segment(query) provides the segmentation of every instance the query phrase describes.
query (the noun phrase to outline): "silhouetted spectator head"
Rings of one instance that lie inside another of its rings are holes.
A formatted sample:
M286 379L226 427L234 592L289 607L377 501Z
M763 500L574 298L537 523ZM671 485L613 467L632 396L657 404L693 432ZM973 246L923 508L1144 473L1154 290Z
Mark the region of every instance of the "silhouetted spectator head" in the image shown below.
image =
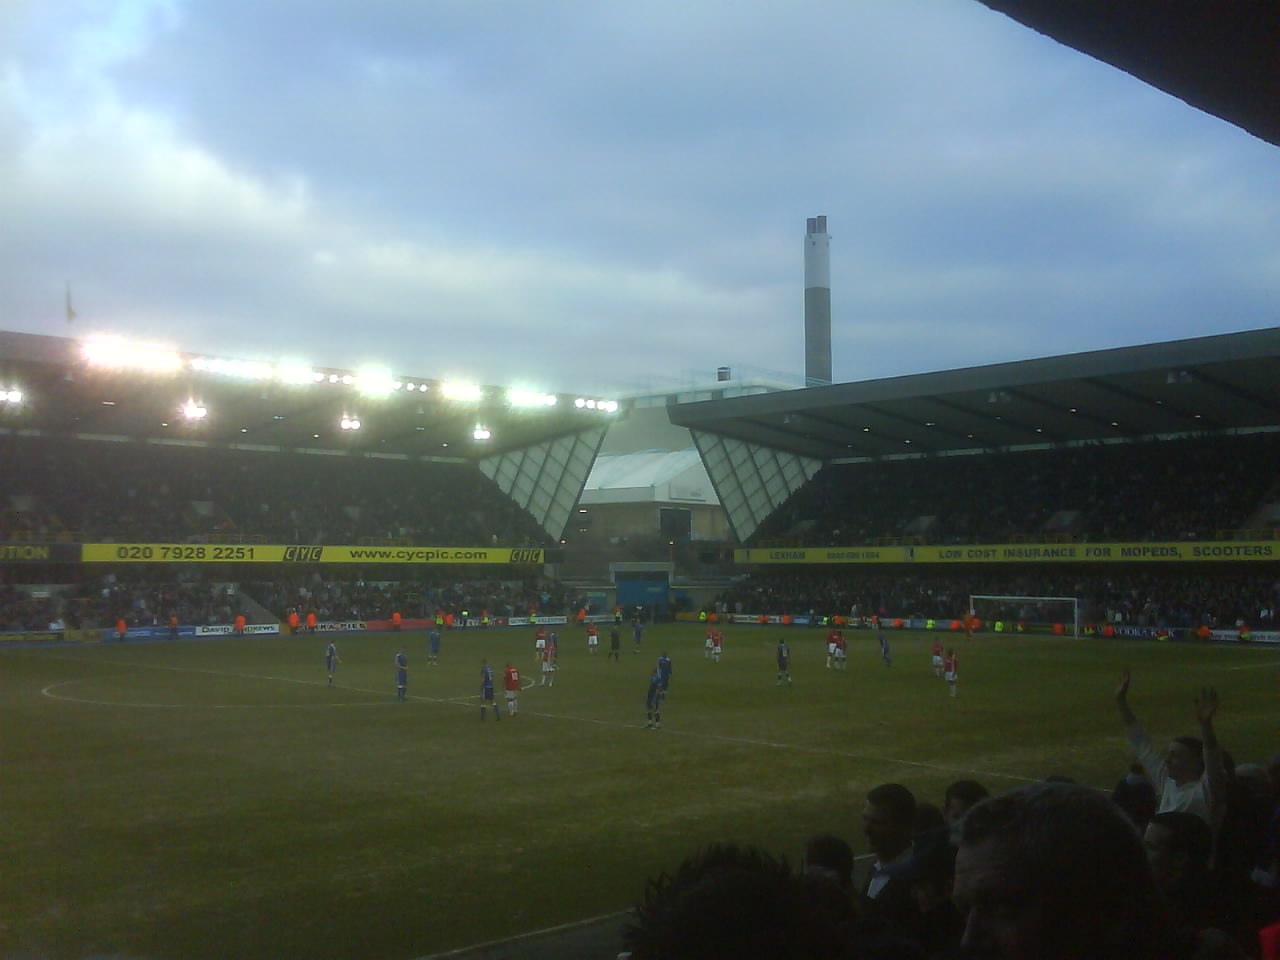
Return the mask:
M868 792L863 814L863 826L869 845L880 862L887 863L902 854L911 844L917 806L916 799L909 789L899 783L881 784Z
M988 790L975 780L966 779L956 781L948 786L944 794L943 816L948 824L955 823L962 819L967 810L977 803L990 795Z
M917 837L943 828L946 824L943 814L939 807L926 801L918 801L913 827L913 834Z
M637 910L635 920L623 930L623 941L635 960L740 960L751 957L768 957L783 960L829 960L850 956L852 947L852 913L849 899L835 884L794 874L786 862L757 849L715 844L683 861L672 876L665 874L647 883L643 903Z
M957 849L952 845L947 831L935 829L926 835L917 837L910 864L904 874L910 883L912 894L922 914L951 899L954 878Z
M1078 785L1041 783L983 801L972 808L964 818L957 858L954 895L958 905L968 911L963 943L971 956L1021 960L1153 960L1166 956L1171 934L1168 918L1138 834L1123 812L1100 793Z
M852 848L848 842L832 833L813 836L807 843L804 858L804 866L806 874L817 877L824 877L836 883L841 889L848 890L852 889L852 875L854 856Z
M1201 816L1185 812L1167 812L1154 815L1144 834L1144 844L1154 877L1160 889L1168 889L1184 877L1206 875L1209 869L1212 846L1212 830Z

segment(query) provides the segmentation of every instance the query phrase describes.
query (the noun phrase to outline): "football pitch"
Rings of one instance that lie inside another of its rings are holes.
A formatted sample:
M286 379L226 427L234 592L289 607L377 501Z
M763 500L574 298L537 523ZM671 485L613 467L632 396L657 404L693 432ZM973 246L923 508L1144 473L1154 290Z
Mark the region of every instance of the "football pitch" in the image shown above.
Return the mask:
M1279 748L1274 707L1280 649L988 635L969 641L944 634L961 656L958 698L932 673L928 634L892 632L893 666L883 665L873 633L850 631L848 671L826 670L824 631L729 625L721 663L704 660L699 626L648 627L638 654L626 627L619 663L589 653L577 628L564 629L554 687L526 686L517 718L480 722L478 695L482 657L500 670L510 660L531 684L539 679L529 630L453 631L445 635L440 665L428 666L426 633L326 635L0 650L0 850L0 956L83 957L96 953L162 960L301 957L382 960L419 957L624 910L638 902L646 879L712 840L756 843L797 860L808 835L835 831L866 852L859 825L864 793L877 783L896 780L937 805L948 782L970 776L996 792L1055 773L1109 790L1131 761L1111 695L1121 669L1133 669L1132 706L1157 741L1194 730L1192 703L1199 684L1215 685L1223 698L1218 731L1238 762L1264 762ZM645 730L644 698L655 659L665 648L675 664L661 731ZM775 687L774 648L782 635L792 646L794 685ZM395 702L393 656L400 649L409 657L408 702ZM324 649L332 636L342 659L332 689L325 686Z

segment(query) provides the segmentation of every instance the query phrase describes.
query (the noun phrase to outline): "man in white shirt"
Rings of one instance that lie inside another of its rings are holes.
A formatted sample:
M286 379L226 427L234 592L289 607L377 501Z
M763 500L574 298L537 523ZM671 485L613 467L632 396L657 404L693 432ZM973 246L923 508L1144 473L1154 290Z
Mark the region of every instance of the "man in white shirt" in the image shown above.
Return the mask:
M1176 811L1190 812L1205 819L1212 827L1215 823L1217 811L1225 800L1226 775L1221 751L1212 722L1218 707L1218 697L1215 688L1203 688L1195 702L1195 713L1201 732L1201 738L1186 736L1175 737L1164 752L1157 750L1149 736L1140 725L1127 700L1131 679L1130 671L1125 670L1116 689L1115 698L1131 745L1156 790L1159 799L1157 813Z

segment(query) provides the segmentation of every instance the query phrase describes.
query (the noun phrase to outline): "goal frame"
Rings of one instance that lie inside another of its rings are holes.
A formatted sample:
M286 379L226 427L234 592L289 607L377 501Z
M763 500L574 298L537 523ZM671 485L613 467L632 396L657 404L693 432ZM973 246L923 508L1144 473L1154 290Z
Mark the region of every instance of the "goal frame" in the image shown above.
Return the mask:
M1014 595L969 595L969 613L976 616L975 601L982 600L987 600L1011 602L1063 602L1072 604L1072 637L1081 638L1080 598L1076 597L1061 597Z

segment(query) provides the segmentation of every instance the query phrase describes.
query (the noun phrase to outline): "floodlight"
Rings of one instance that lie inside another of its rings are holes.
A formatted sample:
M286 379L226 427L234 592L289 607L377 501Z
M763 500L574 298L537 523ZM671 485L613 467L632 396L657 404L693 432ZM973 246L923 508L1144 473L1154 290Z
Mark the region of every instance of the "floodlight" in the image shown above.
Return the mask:
M575 399L574 404L576 408L581 409L585 407L587 402L584 398L579 397Z
M355 431L361 429L362 424L358 418L344 416L340 421L340 428L345 431Z
M556 405L557 399L556 395L544 393L540 391L531 391L520 389L512 389L508 391L507 398L509 405L515 408L528 408L547 407Z
M192 370L240 379L255 380L268 379L273 375L273 368L268 364L259 362L205 357L196 357L189 362Z
M159 374L175 374L183 367L182 358L174 351L155 345L129 343L119 338L96 337L85 341L82 345L82 354L86 362L92 366L113 369L130 369Z
M389 371L384 368L368 367L360 369L357 373L355 382L358 390L363 395L375 397L386 396L400 388L400 382L392 379Z
M312 370L309 365L305 365L294 363L281 363L275 367L274 374L276 379L283 383L293 385L301 385L314 382L324 376Z
M355 378L351 374L346 374L341 377L341 382L345 385L349 385L353 384Z
M616 400L603 401L600 408L609 413L613 413L617 412L619 405Z
M455 382L446 382L441 385L441 394L447 399L462 402L476 402L480 400L483 392L479 386L471 383Z
M597 401L594 399L587 399L585 403L586 408L593 410L597 408Z
M181 409L181 413L186 420L191 421L202 420L207 417L208 411L206 407L191 400L189 400Z
M473 431L473 439L480 441L489 440L491 437L491 432L482 426L478 426Z
M15 389L11 389L7 391L0 392L0 400L13 404L20 404L23 400L24 396L21 390Z

